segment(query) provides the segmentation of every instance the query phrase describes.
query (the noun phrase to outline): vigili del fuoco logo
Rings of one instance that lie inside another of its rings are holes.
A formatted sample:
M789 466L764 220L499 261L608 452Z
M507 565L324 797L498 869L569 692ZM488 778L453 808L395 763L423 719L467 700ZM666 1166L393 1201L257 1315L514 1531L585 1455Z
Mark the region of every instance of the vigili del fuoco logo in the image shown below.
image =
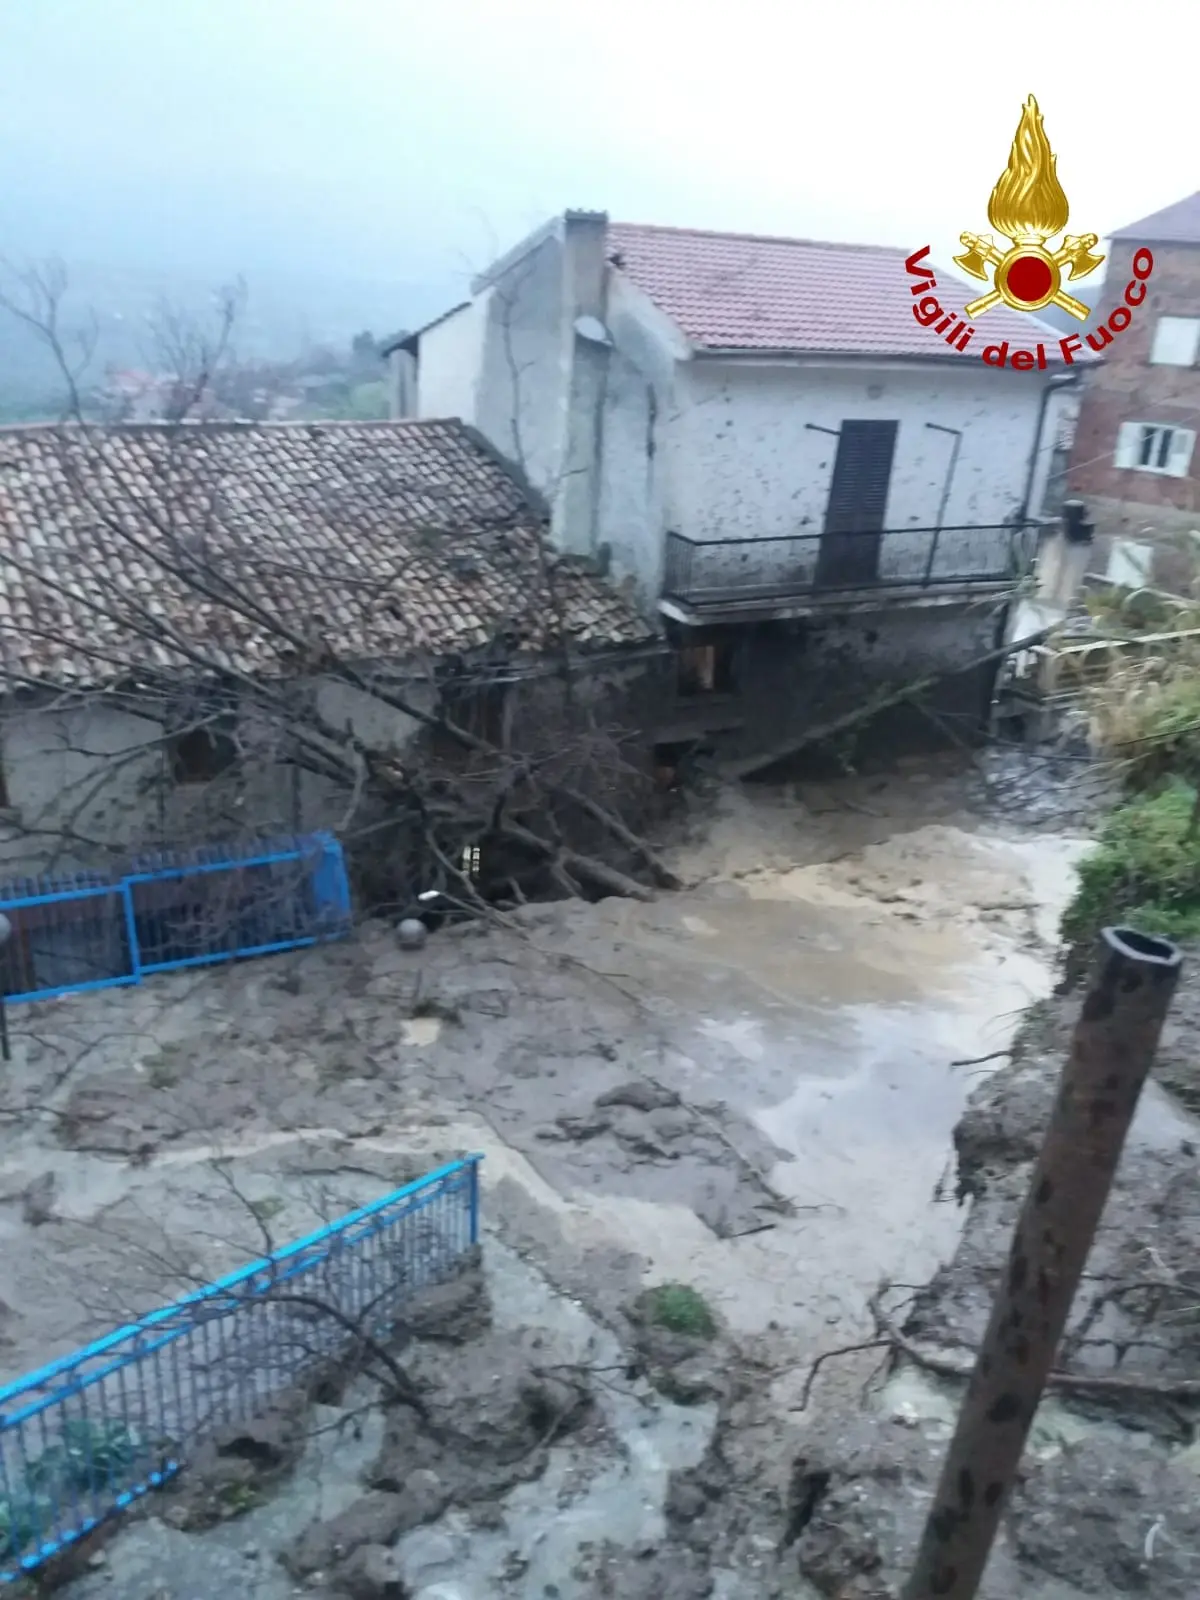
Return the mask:
M968 275L992 284L988 292L966 304L960 316L946 311L932 291L938 286L933 270L922 263L929 254L929 245L906 260L916 320L956 350L966 352L975 335L974 321L1001 303L1016 312L1034 314L1053 304L1082 323L1089 319L1093 308L1066 291L1063 283L1089 277L1106 258L1095 252L1100 239L1096 233L1065 234L1070 211L1035 97L1026 99L1005 170L992 190L987 209L988 220L1008 247L1002 247L991 234L962 233L963 254L953 259ZM1126 288L1123 299L1100 327L1087 334L1087 343L1100 352L1132 321L1132 310L1145 299L1145 282L1154 267L1151 252L1143 248L1133 257L1133 279ZM1045 345L1010 351L1008 340L980 351L984 364L1026 370L1046 367ZM1080 336L1072 335L1057 342L1059 357L1069 365L1084 345ZM1064 235L1058 249L1050 248L1052 239Z

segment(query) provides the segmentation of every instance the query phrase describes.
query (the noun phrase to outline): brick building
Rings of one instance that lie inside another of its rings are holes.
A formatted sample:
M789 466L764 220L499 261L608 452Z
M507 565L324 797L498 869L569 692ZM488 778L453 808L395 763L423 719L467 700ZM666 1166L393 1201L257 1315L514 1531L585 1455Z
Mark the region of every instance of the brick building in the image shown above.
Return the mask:
M1103 351L1103 360L1088 372L1068 474L1069 492L1085 500L1097 530L1097 552L1102 565L1116 538L1144 545L1146 575L1159 586L1180 587L1200 566L1200 458L1195 449L1200 422L1200 196L1198 192L1116 232L1111 239L1102 317L1122 302L1138 249L1148 249L1154 258L1144 303L1134 309L1130 323Z

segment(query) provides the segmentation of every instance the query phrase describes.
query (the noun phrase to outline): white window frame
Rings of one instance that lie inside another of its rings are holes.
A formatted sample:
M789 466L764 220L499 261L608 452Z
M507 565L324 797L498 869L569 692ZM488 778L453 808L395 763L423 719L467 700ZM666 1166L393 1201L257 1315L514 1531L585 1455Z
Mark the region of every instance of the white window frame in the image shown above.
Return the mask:
M1151 364L1190 368L1195 366L1200 355L1200 317L1182 316L1161 316L1157 319L1149 360Z
M1151 473L1155 475L1183 478L1188 476L1194 451L1196 435L1194 431L1174 424L1137 421L1126 421L1119 426L1114 462L1117 468Z

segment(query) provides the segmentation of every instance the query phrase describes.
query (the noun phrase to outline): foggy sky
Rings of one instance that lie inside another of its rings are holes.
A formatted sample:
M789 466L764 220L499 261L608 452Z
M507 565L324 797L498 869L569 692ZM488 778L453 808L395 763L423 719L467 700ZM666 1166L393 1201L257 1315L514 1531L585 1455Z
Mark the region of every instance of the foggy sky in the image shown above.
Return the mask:
M0 0L0 253L168 270L218 281L236 272L371 282L394 305L393 328L422 320L459 295L470 275L548 216L569 206L609 210L613 218L916 246L948 258L962 229L987 229L986 198L1004 164L1025 95L1037 94L1071 207L1071 230L1104 233L1200 188L1193 106L1200 11L1183 0L1144 0L1135 9L1068 13L1027 6L1028 27L1007 34L992 21L1015 13L974 0L822 4L759 0L687 5L675 0L584 7L571 0L105 0Z

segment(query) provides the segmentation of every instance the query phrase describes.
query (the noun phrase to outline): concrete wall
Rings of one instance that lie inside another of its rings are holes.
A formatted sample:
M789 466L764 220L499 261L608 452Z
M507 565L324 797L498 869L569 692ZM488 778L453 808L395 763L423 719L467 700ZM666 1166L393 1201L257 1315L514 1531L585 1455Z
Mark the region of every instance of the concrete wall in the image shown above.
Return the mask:
M1200 435L1200 369L1149 364L1157 320L1162 316L1200 316L1200 247L1154 244L1154 265L1143 304L1135 310L1130 326L1115 336L1104 352L1103 364L1088 371L1068 476L1069 492L1085 500L1097 530L1097 554L1102 560L1113 537L1156 538L1168 546L1200 524L1200 441L1193 453L1189 475L1178 478L1134 468L1118 468L1114 461L1121 422L1130 421L1181 425ZM1113 244L1102 311L1105 316L1122 299L1137 244L1123 240ZM1169 548L1163 551L1163 566L1174 569ZM1165 580L1156 559L1156 582Z
M600 551L607 550L612 577L629 581L644 607L653 608L661 588L668 493L675 445L679 363L688 357L687 346L669 320L618 272L609 276L606 322L615 347L609 355L601 440L601 459L598 489L597 542Z
M342 826L348 818L349 787L299 767L289 759L293 747L287 723L252 703L240 708L236 726L242 761L208 783L175 784L164 748L166 717L150 705L139 715L100 696L64 707L52 705L13 709L0 718L0 752L9 806L0 813L0 866L10 873L103 866L109 857L157 847L217 840L255 832L290 832ZM400 751L419 729L419 722L336 680L320 679L294 685L297 698L312 696L321 715L340 730L348 728L373 749ZM423 710L434 704L431 686L420 684L405 690Z
M0 723L0 749L8 806L0 816L0 860L7 872L36 871L49 861L64 870L89 864L87 840L99 848L152 842L159 834L159 791L162 779L161 724L102 702L64 707L33 707L8 712ZM63 840L65 830L82 842L73 844Z
M874 695L936 674L939 683L923 698L964 739L977 735L983 726L997 666L964 668L996 647L1003 614L984 607L944 606L895 608L867 615L763 624L739 629L734 662L735 693L717 743L722 756L733 760L767 751L864 705ZM882 718L870 727L868 748L879 759L908 748L945 742L948 736L924 715L911 709ZM734 712L741 726L731 727Z
M564 339L563 242L553 231L504 270L474 301L475 313L483 322L476 411L472 421L499 452L517 465L537 490L553 501L561 475L566 444L566 407L569 378L568 350ZM422 339L421 366L441 361L437 351L428 351Z
M487 302L476 299L436 323L420 336L420 355L416 377L417 401L416 416L422 419L459 418L470 424L475 424L478 410L478 392L487 327Z

